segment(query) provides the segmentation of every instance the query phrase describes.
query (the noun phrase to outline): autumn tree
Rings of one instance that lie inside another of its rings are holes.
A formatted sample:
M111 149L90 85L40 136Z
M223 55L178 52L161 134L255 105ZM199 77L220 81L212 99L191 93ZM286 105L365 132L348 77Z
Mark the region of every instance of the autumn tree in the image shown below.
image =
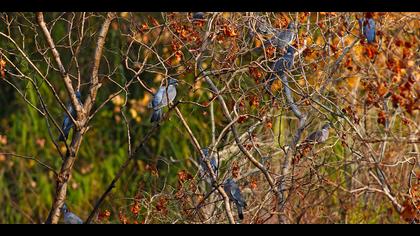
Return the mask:
M131 13L1 13L0 49L1 103L6 109L0 113L0 161L8 164L7 178L16 179L17 193L8 191L11 208L18 217L7 221L59 223L64 202L87 223L338 223L419 222L419 137L420 83L418 42L420 35L418 13L316 13L308 12L286 13ZM161 121L151 124L149 103L160 86L166 86L170 77L179 80L176 99L166 107ZM224 187L227 178L236 180L247 204L242 221L238 218L235 207ZM370 18L375 22L375 40L369 43L360 26ZM68 139L63 142L57 138L65 132L61 124L65 116L73 127ZM217 172L205 156L217 157ZM203 164L210 172L205 179L200 173ZM24 210L23 206L35 204L37 210ZM21 195L31 190L34 196L27 199ZM322 127L329 134L321 139ZM294 62L287 64L287 52ZM293 36L285 42L286 32ZM22 182L31 182L30 190Z

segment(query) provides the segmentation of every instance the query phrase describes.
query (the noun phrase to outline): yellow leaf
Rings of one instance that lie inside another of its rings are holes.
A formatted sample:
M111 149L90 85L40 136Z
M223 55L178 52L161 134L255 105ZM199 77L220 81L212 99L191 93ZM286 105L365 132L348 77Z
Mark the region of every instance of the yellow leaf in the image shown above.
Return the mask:
M271 89L273 92L278 91L282 88L282 84L279 80L275 80L271 87Z
M130 110L129 111L132 117L135 118L138 116L137 112L134 108L130 108Z
M128 18L129 14L128 12L121 12L120 15L122 18Z
M358 77L351 77L347 79L347 83L349 87L350 88L354 89L355 87L359 85L360 78Z

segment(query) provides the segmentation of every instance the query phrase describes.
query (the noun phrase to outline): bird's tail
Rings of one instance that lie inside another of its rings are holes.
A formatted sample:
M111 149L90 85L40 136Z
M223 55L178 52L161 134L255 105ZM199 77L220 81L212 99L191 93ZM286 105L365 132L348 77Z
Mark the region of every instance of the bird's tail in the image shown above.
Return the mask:
M65 141L65 139L63 135L61 133L58 139L58 141Z
M64 136L61 132L59 138L58 137L58 141L65 142L66 142L66 141L68 137L68 132L65 131L67 130L63 130Z
M238 213L239 219L243 220L244 216L243 215L243 210L242 206L241 206L238 204L237 203Z
M162 109L156 109L158 110L154 110L151 118L151 122L159 122L162 116Z

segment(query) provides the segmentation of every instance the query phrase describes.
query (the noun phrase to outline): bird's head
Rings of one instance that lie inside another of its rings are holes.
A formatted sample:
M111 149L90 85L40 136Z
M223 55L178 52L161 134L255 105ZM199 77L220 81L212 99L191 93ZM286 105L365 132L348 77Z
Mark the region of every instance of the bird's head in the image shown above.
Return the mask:
M367 20L370 27L374 27L375 26L375 22L373 18L370 18Z
M256 27L257 32L261 34L266 35L270 33L270 27L266 20L264 19L259 19L261 20L257 20Z
M178 80L171 77L170 77L168 81L168 85L174 85L174 86L178 85Z
M289 45L287 49L287 54L294 55L295 51L295 48L294 47Z
M233 180L232 178L228 178L227 180L226 178L225 185L232 185L234 181Z
M65 202L61 208L61 212L64 214L68 212L69 211L67 206Z
M202 150L203 154L207 157L209 155L209 151L208 148L202 148Z
M332 123L331 122L327 122L329 123L324 124L322 128L322 129L326 130L324 129L330 129L328 128L332 127Z
M295 23L292 21L291 21L288 26L287 28L290 29L294 29L295 27Z
M204 12L193 12L193 19L204 19L205 12L204 14Z

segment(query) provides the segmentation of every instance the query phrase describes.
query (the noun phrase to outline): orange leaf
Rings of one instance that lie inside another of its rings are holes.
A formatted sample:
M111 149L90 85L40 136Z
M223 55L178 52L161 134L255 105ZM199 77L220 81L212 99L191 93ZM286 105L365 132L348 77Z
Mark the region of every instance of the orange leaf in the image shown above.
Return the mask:
M151 22L154 26L159 26L159 24L157 20L153 17L149 15L148 17Z
M156 209L158 212L162 212L166 214L167 212L167 200L165 198L161 197L156 205Z
M378 87L378 95L382 97L386 94L387 90L388 91L386 82L382 82L384 83L380 83Z
M233 161L232 166L232 176L235 178L239 177L239 174L240 170L239 165L237 161Z
M0 59L0 68L4 68L6 65L6 61L2 59Z
M403 204L403 210L401 214L402 218L408 222L410 222L417 218L418 220L419 216L417 214L417 210L415 206L412 205L411 199L407 198L405 202Z
M6 61L5 61L2 59L0 59L0 73L2 78L5 79L5 74L6 76L5 71Z
M247 115L241 115L238 119L238 123L240 123L240 124L244 122L247 118Z
M386 113L384 111L380 111L378 114L377 122L380 124L384 125L385 127L386 119Z
M186 170L182 170L178 172L178 179L180 183L184 183L184 182L192 179L193 178L191 174L189 174Z
M250 188L254 190L256 189L258 185L257 184L257 180L253 179L250 184Z

